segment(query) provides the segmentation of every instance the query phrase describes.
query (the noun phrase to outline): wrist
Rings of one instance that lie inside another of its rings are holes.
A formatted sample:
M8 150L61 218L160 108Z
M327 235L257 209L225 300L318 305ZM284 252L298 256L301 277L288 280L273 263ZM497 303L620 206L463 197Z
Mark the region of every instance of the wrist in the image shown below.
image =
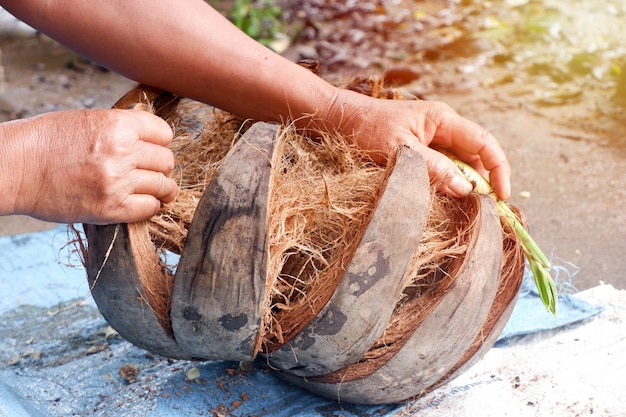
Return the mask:
M349 139L353 137L355 132L358 128L358 106L354 105L359 101L351 96L353 92L329 85L330 87L315 103L314 110L308 113L303 113L303 117L295 121L297 126L319 133L339 134Z

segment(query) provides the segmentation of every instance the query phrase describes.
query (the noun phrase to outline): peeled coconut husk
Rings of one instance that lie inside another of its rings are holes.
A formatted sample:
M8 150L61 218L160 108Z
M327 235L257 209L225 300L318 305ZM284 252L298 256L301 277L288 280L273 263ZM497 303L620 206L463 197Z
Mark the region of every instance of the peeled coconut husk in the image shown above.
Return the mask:
M85 259L91 293L105 319L123 338L136 345L156 354L174 358L191 359L192 356L178 347L171 334L162 324L149 302L150 297L149 293L150 289L146 290L139 274L139 269L135 257L128 254L134 253L130 241L128 225L123 224L106 226L85 225L84 229L89 245ZM164 280L170 280L167 275Z
M512 314L524 275L525 259L523 248L519 243L514 231L506 221L501 221L503 229L503 252L501 273L495 298L488 315L482 328L464 355L451 370L438 381L426 390L432 390L457 377L467 370L483 357L488 350L494 345ZM523 219L521 211L516 210L519 219Z
M323 396L346 402L377 404L399 402L418 395L437 381L458 363L472 343L488 315L495 296L500 274L502 239L500 223L492 200L485 196L470 196L475 202L480 213L476 213L477 225L469 229L470 233L467 251L458 272L448 278L449 284L445 290L445 294L429 311L397 352L392 357L386 357L371 369L362 362L328 375L311 378L301 378L285 373L279 374L289 381ZM377 362L376 357L365 360Z
M278 146L280 156L272 181L271 211L268 221L268 232L270 240L270 264L267 279L268 301L259 349L270 351L278 348L288 341L319 314L333 294L375 210L386 175L385 168L377 165L360 150L346 141L326 136L313 140L293 132L287 132Z
M266 358L272 365L284 370L288 369L300 376L317 375L333 371L358 360L383 332L394 309L396 295L406 286L415 247L419 245L426 222L430 197L430 187L425 165L418 153L406 147L399 154L396 161L390 162L387 170L388 176L381 189L382 195L376 204L373 216L369 222L359 244L329 302L292 340L287 341L280 350L265 351ZM319 276L319 282L326 284L326 276Z
M496 282L488 270L500 259L502 236L489 232L497 251L481 252L483 230L496 227L487 218L495 212L490 202L475 196L457 200L431 192L422 159L409 149L402 150L385 168L375 165L364 152L339 137L323 137L313 140L288 127L251 123L186 99L166 106L179 98L142 86L119 102L142 102L174 126L175 177L180 185L179 197L149 221L103 229L87 225L90 282L102 313L124 338L153 352L183 358L249 360L264 351L264 360L300 385L329 397L356 402L396 402L414 395L414 386L427 388L448 379L476 357L491 340L475 336L493 325L490 338L504 325L494 301ZM353 83L350 88L381 98L404 98L369 78ZM410 363L419 349L428 350L412 369L415 376L407 379L397 372L402 360ZM471 318L456 334L444 333L449 316L460 317L462 313ZM412 174L422 197L408 204L406 188ZM182 254L178 265L168 265L169 253ZM466 277L484 272L488 277L484 283ZM428 214L428 223L422 232L418 217ZM386 223L401 231L386 234ZM383 270L392 259L395 271ZM504 316L512 303L502 303Z
M180 347L198 357L209 359L250 360L254 357L266 299L265 291L269 248L266 226L273 156L277 130L275 126L264 124L255 124L227 154L217 173L208 185L196 210L176 272L172 300L171 314L173 331Z

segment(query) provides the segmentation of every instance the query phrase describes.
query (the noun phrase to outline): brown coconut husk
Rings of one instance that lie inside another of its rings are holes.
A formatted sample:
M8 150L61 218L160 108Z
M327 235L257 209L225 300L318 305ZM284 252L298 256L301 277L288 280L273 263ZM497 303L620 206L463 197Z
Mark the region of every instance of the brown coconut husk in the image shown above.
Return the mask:
M509 317L523 279L525 259L524 250L511 226L505 220L501 219L503 234L503 247L500 277L495 297L488 315L480 332L476 337L466 352L453 367L434 384L429 390L433 389L449 380L454 375L466 368L474 356L480 356L480 352L485 347L490 348L502 329L497 329L498 326L503 327ZM517 216L523 216L520 211L516 210ZM526 220L522 218L522 222L524 225Z
M410 336L410 330L414 329L432 310L443 297L452 284L463 262L466 251L475 238L477 213L476 200L472 197L459 200L437 193L433 193L429 221L421 243L414 257L412 268L408 274L411 278L409 285L405 288L387 329L384 334L363 359L382 357L382 349L387 351L384 355L391 355L401 349L404 340Z
M375 165L366 154L341 138L326 136L314 140L287 128L278 143L279 163L274 169L268 225L270 244L270 259L268 268L266 314L262 324L258 348L270 352L279 348L318 314L331 297L375 208L386 173L385 168ZM133 250L148 303L168 333L172 333L169 320L173 283L172 267L162 255L168 251L180 254L197 205L206 186L217 171L225 155L249 124L239 118L185 99L172 111L170 96L138 97L140 102L155 103L153 111L172 124L176 134L171 146L176 158L176 167L172 176L179 184L180 191L175 201L164 205L159 213L148 221L129 226ZM353 377L373 372L373 365L393 356L402 346L403 341L443 296L462 260L473 225L470 220L476 207L466 200L455 200L433 192L431 215L424 239L415 255L411 282L398 302L395 313L386 332L362 360ZM404 99L398 90L387 88L382 80L371 78L358 78L346 87L377 98Z
M318 314L332 296L355 250L379 199L380 189L386 174L385 168L374 163L364 152L345 140L327 135L313 140L292 130L284 132L275 152L279 154L279 164L275 167L271 189L270 212L268 216L268 230L270 242L270 257L267 283L268 305L260 339L265 352L275 351L292 338Z
M411 278L396 305L394 312L384 333L363 356L358 362L326 375L310 378L313 382L338 383L361 379L370 375L387 362L404 346L415 330L445 296L447 291L452 285L463 262L465 253L477 235L477 220L478 207L476 197L472 196L462 199L455 199L433 191L429 219L421 242L415 254L408 274Z
M167 265L166 261L151 254L169 251L176 254L182 254L187 234L200 199L207 185L215 175L227 153L237 141L244 131L245 121L228 113L215 109L208 109L196 102L184 101L174 114L166 120L174 124L175 136L170 146L175 156L175 169L171 176L179 183L179 192L174 202L163 204L160 211L148 221L140 223L129 229L129 235L133 243L133 252L136 259L145 259L138 264L149 263L153 266L144 266L147 270L139 275L143 286L148 295L148 303L168 333L172 334L170 315L174 274L170 271L175 267ZM201 116L200 131L196 130ZM138 241L147 242L142 245ZM152 243L152 248L147 243Z

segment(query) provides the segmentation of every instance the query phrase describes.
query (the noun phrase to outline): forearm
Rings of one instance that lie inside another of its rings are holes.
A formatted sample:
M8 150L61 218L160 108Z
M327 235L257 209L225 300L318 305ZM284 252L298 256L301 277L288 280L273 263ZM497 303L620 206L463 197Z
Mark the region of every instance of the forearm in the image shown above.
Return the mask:
M24 201L25 196L21 196L21 185L24 181L26 175L33 175L40 170L33 169L37 167L30 166L32 159L28 157L30 155L29 146L34 140L34 132L27 125L20 121L1 123L0 126L0 159L0 193L2 196L0 199L0 215L15 214L23 213L24 209L20 206Z
M299 117L304 114L316 114L335 98L336 89L307 70L286 60L248 37L202 0L112 0L97 3L81 0L11 0L2 2L6 8L18 17L80 53L129 78L205 102L243 116L261 120L275 121L289 117Z
M210 104L244 117L268 121L294 120L304 128L313 120L314 128L330 132L338 131L381 160L394 149L403 146L419 147L427 162L432 179L453 195L465 195L471 187L451 160L427 147L433 146L461 156L479 170L489 171L494 187L501 198L508 199L510 170L507 159L496 139L482 128L462 118L447 106L433 102L379 100L335 87L301 67L284 59L245 35L202 0L107 0L96 4L86 0L0 0L0 4L21 19L80 53L132 79Z

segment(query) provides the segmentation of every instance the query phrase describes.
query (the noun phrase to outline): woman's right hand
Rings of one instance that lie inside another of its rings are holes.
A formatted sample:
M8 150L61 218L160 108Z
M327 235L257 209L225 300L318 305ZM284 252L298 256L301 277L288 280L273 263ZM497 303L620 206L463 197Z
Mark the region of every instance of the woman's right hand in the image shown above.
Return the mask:
M66 223L81 222L95 224L104 224L139 221L150 217L158 211L162 202L171 202L177 194L177 184L169 176L174 167L174 155L167 147L173 137L172 129L165 121L154 115L138 110L116 110L78 110L50 112L32 118L13 121L0 125L0 186L3 196L0 202L0 214L26 214L43 220Z

